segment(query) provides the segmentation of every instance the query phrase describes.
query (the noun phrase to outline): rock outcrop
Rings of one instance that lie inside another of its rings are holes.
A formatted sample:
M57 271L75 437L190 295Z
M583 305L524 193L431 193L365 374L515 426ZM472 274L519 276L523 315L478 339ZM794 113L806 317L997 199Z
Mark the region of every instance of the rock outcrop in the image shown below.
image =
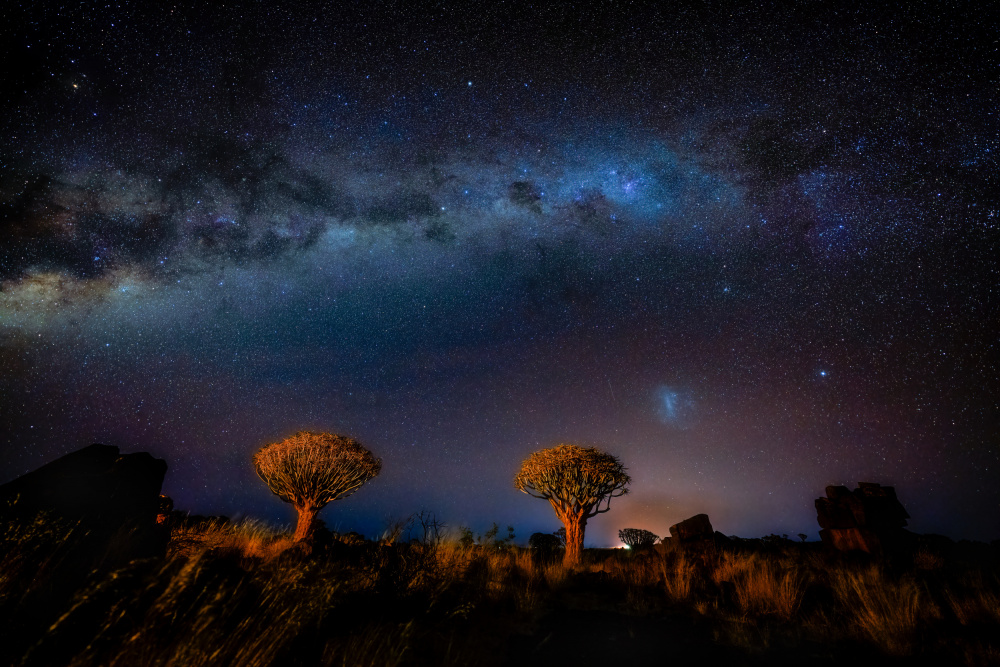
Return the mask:
M826 497L817 499L815 504L821 529L820 536L824 544L840 551L850 551L857 550L877 554L900 545L907 533L904 529L910 517L897 498L893 487L884 487L876 483L861 482L853 492L844 486L826 486Z
M0 487L0 521L32 521L40 515L78 527L92 546L113 548L116 554L115 560L157 555L165 544L165 539L156 524L160 506L160 491L168 464L146 453L120 454L118 447L94 444L55 460Z
M715 549L720 537L725 540L721 534L714 532L708 516L704 514L698 514L670 527L669 531L670 535L664 537L654 545L654 549L661 554L669 553L677 549L691 550L698 552Z
M670 527L670 537L681 542L689 542L714 538L714 531L707 514L698 514Z

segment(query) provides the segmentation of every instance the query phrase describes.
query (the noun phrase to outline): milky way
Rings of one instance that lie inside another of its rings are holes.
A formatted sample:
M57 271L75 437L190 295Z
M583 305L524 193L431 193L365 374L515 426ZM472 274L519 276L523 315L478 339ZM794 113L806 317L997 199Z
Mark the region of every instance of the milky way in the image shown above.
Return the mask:
M634 525L664 535L669 524L703 511L726 534L817 533L813 501L830 484L893 483L917 530L985 540L1000 536L997 349L999 85L995 16L927 7L914 13L783 4L762 10L726 5L586 11L556 4L418 10L390 3L341 12L315 5L143 8L35 3L20 11L5 9L0 236L0 482L94 441L153 452L171 466L164 487L179 508L290 523L292 514L256 477L248 461L259 446L307 428L351 434L385 460L382 476L321 515L332 528L376 534L387 520L427 508L451 526L513 524L520 537L559 526L549 507L513 490L512 475L529 452L561 441L593 444L620 456L633 478L631 493L589 526L588 544L614 544L618 528Z

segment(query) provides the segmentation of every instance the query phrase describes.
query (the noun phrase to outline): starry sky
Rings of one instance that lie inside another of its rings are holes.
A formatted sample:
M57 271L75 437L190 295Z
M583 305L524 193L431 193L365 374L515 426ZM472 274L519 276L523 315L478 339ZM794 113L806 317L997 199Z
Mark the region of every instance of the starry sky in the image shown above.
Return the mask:
M429 509L451 527L513 524L519 539L560 527L548 504L515 491L511 481L524 456L561 441L595 445L620 457L632 476L631 492L588 526L587 545L616 545L618 528L639 526L663 536L674 522L705 511L718 531L746 536L819 532L813 502L828 484L894 484L916 531L987 540L1000 537L997 253L1000 248L1000 34L996 13L969 2L887 10L876 3L605 3L602 8L553 2L437 3L42 3L1 9L0 210L0 482L95 441L152 453L170 464L164 488L180 509L289 524L295 513L268 491L249 465L255 449L303 429L353 435L385 461L381 476L320 514L332 529L378 535L388 520Z

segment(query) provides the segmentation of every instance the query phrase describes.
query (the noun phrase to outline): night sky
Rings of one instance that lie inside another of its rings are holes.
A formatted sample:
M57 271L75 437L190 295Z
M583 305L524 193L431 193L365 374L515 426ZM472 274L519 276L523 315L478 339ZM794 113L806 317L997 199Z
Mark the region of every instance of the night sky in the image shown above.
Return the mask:
M603 10L553 3L348 3L28 3L0 10L0 483L94 441L152 453L170 464L164 487L179 509L290 524L295 514L257 479L249 460L256 448L304 429L353 435L385 461L381 476L320 514L332 529L377 535L389 519L428 509L452 527L514 524L519 540L560 526L548 504L515 491L511 481L523 457L560 441L595 445L620 457L632 476L631 492L588 526L587 546L616 545L618 528L639 527L664 535L671 524L702 511L726 535L818 534L814 502L828 484L894 484L915 531L986 540L1000 537L1000 419L998 374L1000 209L1000 26L988 3L927 4L895 11L870 3L606 3Z

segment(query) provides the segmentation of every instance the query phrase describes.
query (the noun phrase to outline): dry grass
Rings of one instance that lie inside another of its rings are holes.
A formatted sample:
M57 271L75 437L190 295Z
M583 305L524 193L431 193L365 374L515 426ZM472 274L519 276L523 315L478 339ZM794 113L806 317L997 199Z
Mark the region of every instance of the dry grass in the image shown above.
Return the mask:
M774 615L786 620L795 618L801 605L809 577L795 564L789 564L780 559L768 559L753 553L740 555L729 553L722 553L712 573L712 578L719 586L728 581L733 587L734 600L743 614L755 616Z
M614 580L624 585L634 587L644 587L657 586L660 582L664 565L663 559L656 557L636 557L631 554L616 554L597 562L590 563L585 566L586 571L606 573Z
M680 602L688 600L695 589L696 564L685 555L681 554L673 559L663 559L661 567L664 590L668 598L674 602Z
M634 615L686 614L711 628L717 641L754 652L787 650L803 642L826 645L860 641L885 654L903 656L937 650L955 664L994 665L1000 645L1000 579L989 569L950 571L948 565L919 559L907 574L795 547L746 551L589 552L582 567L569 572L558 561L533 558L528 549L464 547L457 544L403 545L336 541L308 557L292 545L287 534L251 520L233 524L209 522L175 529L166 558L139 560L115 571L106 571L62 592L63 571L74 528L37 523L0 530L0 610L7 641L31 638L10 662L32 665L230 665L258 667L288 663L293 656L318 665L488 664L504 654L504 637L527 628L547 610L567 605ZM23 609L47 606L53 611L20 623Z
M245 519L233 524L217 520L212 520L188 526L182 524L172 527L169 545L169 556L187 557L208 549L232 550L240 553L243 557L270 560L280 555L293 544L292 538L287 532L278 530L260 521Z
M294 573L278 572L276 577L249 581L242 579L235 570L222 566L205 551L184 561L170 561L153 573L123 572L109 578L78 596L73 606L48 629L49 635L72 642L84 627L92 638L88 645L67 660L68 665L106 664L111 665L204 665L224 663L251 666L273 664L287 644L312 618L318 606L328 603L339 587L337 583L310 586L308 599L303 597ZM127 619L126 611L133 613L141 607L141 616ZM105 653L108 646L118 646L112 654ZM46 663L43 650L37 657Z
M937 607L917 582L910 578L896 579L888 577L880 566L872 565L861 569L840 569L831 573L832 588L843 608L849 612L851 626L855 632L873 642L890 655L907 655L912 652L918 629L924 621L941 617Z
M163 565L138 564L134 570L118 572L78 595L69 609L48 628L45 641L29 656L39 664L60 663L71 665L235 665L251 667L280 664L305 650L321 665L398 665L445 636L448 640L433 662L444 664L474 664L482 645L455 634L459 626L472 622L481 611L506 605L519 615L533 611L547 588L546 568L537 568L525 551L493 552L449 546L442 547L365 545L347 554L351 563L303 557L292 551L286 559L274 556L285 538L257 524L217 524L178 534L185 541ZM448 631L441 633L433 627L442 623Z
M997 576L987 577L980 572L974 572L960 579L957 584L947 588L944 596L951 611L962 626L1000 626L1000 580Z
M925 549L921 549L913 556L914 569L928 571L936 571L942 569L945 564L945 560L941 555Z
M0 601L9 600L27 593L34 582L44 580L46 573L58 565L59 561L66 556L66 549L83 529L69 523L54 522L41 515L30 523L4 522L0 526Z
M604 572L622 587L625 611L642 614L660 611L649 591L659 590L659 600L714 623L716 640L748 650L759 651L806 642L825 645L857 640L891 656L906 656L927 650L940 651L946 643L939 639L955 621L982 637L1000 636L1000 578L975 571L942 586L938 577L934 595L921 578L926 576L929 559L918 557L911 573L889 573L883 566L852 559L831 558L821 552L786 547L778 550L712 551L689 554L679 551L634 557L622 551L590 565L588 570ZM966 664L986 664L1000 647L1000 641L971 639L962 650ZM944 565L934 560L936 577L944 572Z
M972 642L964 647L962 656L965 664L969 667L994 667L1000 664L1000 646L997 645L997 640L993 640L993 643L977 641Z

